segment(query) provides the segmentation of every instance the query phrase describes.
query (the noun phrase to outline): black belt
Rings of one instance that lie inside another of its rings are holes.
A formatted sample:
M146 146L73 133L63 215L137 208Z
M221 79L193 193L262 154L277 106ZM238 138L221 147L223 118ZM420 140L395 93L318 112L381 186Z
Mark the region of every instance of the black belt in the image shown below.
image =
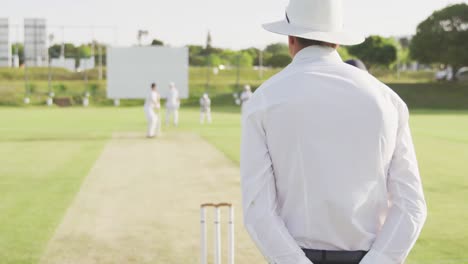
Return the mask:
M364 257L367 253L367 251L333 251L323 250L303 249L307 257L313 262L337 263L359 263Z

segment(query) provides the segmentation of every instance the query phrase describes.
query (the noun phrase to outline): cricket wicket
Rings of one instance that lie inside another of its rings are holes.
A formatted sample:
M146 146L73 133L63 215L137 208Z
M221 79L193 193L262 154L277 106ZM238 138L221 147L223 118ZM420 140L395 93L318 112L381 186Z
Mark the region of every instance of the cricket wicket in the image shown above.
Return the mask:
M214 264L221 264L221 208L226 207L229 209L229 223L228 241L229 246L228 251L228 264L234 264L234 254L235 256L234 247L234 207L229 203L220 203L218 204L209 203L200 205L200 211L201 241L201 264L208 264L207 236L206 219L206 208L214 208L214 224L215 228L214 235L215 233L214 246Z

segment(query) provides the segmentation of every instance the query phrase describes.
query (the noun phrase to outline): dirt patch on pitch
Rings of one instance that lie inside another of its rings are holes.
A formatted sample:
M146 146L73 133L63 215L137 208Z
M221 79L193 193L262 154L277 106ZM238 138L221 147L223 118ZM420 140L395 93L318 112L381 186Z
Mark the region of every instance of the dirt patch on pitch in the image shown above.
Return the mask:
M47 247L40 263L45 264L139 263L199 263L199 204L206 202L233 202L236 209L236 263L260 263L264 261L242 227L240 195L239 168L211 145L195 134L187 133L178 133L168 134L159 139L146 139L137 134L116 134L107 145L83 184L81 189ZM225 222L227 218L227 211L223 216ZM222 232L225 240L227 232ZM209 229L210 238L212 233Z

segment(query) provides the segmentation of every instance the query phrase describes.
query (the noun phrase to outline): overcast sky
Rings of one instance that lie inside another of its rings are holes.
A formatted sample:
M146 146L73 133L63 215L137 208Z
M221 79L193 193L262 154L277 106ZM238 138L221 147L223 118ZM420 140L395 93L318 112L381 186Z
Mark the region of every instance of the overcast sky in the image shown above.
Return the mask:
M47 19L48 30L55 35L55 42L61 42L63 37L61 32L57 26L65 25L64 37L65 41L79 43L88 42L93 38L106 43L123 46L136 44L137 29L145 29L149 31L149 37L144 40L148 42L153 38L158 38L171 45L178 46L189 44L204 44L208 30L211 30L214 46L237 49L251 47L263 47L271 42L286 41L284 37L265 32L261 27L262 23L282 19L288 0L134 0L130 1L120 0L8 0L2 2L0 17L8 17L11 24L22 25L24 17L38 17ZM434 11L452 3L468 2L468 0L453 1L449 0L345 0L345 26L349 31L361 32L366 35L375 34L386 36L401 36L414 34L416 26ZM12 30L12 38L22 40L22 29ZM77 26L90 26L95 25L94 30Z

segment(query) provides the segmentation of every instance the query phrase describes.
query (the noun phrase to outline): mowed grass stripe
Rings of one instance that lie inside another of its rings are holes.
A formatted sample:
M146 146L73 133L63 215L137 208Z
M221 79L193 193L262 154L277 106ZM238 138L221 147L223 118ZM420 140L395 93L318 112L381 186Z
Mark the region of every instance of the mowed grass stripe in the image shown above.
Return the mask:
M3 125L0 129L0 158L1 162L0 171L0 264L23 264L36 263L50 238L63 217L65 211L80 188L81 183L89 171L102 150L107 140L111 138L112 131L130 129L128 130L144 128L144 118L140 119L136 118L140 109L90 109L71 108L67 109L30 107L32 108L0 108L0 115Z
M27 255L34 255L38 248L43 248L46 239L32 243L23 241L34 241L37 236L48 236L53 227L41 228L42 218L51 219L51 226L60 221L63 213L57 215L55 220L48 216L49 212L48 207L54 206L55 200L48 203L26 203L31 197L30 192L21 191L23 187L36 191L35 196L47 195L48 188L35 188L31 180L26 180L22 175L30 176L35 170L18 169L18 164L28 168L32 164L48 167L55 166L60 167L59 160L48 152L56 152L60 156L60 150L70 143L95 145L109 137L113 131L141 131L143 137L146 124L141 107L127 108L88 108L52 109L34 108L0 108L0 119L5 125L0 128L0 192L0 247L8 244L17 245L8 249L9 257L4 257L1 251L2 263L35 263L30 261L14 262L13 255L22 256L15 259L28 259ZM463 259L467 259L468 253L464 249L468 248L468 211L466 199L468 195L468 147L465 143L468 139L468 112L423 110L412 113L411 124L429 208L429 218L421 236L407 262L411 264L428 263L445 263L445 260L460 260L454 263L464 263ZM199 134L226 154L229 158L238 163L239 159L240 127L240 116L237 108L213 107L214 124L210 126L202 126L198 124L198 108L184 109L181 113L181 124L179 128L164 129L166 134L178 130L189 130ZM39 212L33 217L15 218L13 204L25 208L31 207L28 212ZM49 177L51 181L57 181L57 187L66 191L68 187L72 198L75 194L71 182L65 181L60 182L59 177ZM26 224L30 225L32 233L20 231ZM44 158L34 164L35 159L42 155L48 155L49 159ZM74 157L82 156L91 158L84 153ZM73 174L73 164L68 173ZM32 148L31 152L20 151ZM6 206L5 201L9 201L10 207ZM88 163L88 170L93 163Z
M128 108L50 108L32 107L30 108L0 108L0 118L5 126L0 127L0 188L0 253L1 263L16 264L36 263L56 227L61 221L66 209L77 192L83 179L88 173L102 149L114 131L141 131L143 137L146 123L142 108L138 107ZM186 129L195 129L198 122L198 110L191 109L184 112L181 119L185 121ZM222 114L216 115L219 120L224 120Z
M468 145L454 141L443 140L431 137L421 136L414 134L419 163L428 207L428 217L420 238L416 244L414 249L410 256L408 263L446 263L444 260L452 259L460 259L459 263L467 263L460 260L466 259L468 255L464 248L468 248L468 226L465 224L468 218L468 203L465 201L468 196Z
M70 142L30 142L0 143L0 158L3 162L0 170L0 262L6 264L23 264L36 263L50 237L61 220L64 212L79 189L84 175L86 175L103 147L104 142Z

